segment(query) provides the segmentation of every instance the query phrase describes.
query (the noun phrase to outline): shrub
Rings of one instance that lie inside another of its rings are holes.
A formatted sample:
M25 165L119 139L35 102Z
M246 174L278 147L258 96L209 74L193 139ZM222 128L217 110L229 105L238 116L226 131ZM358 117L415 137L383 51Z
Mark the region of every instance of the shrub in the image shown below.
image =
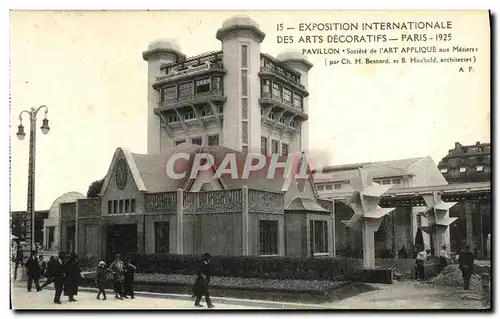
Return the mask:
M213 270L213 276L271 279L293 279L316 280L329 280L352 279L357 276L357 269L360 265L360 261L356 259L324 257L269 257L247 256L215 256L212 258ZM138 268L137 272L144 273L179 274L191 275L195 273L195 267L200 256L171 254L162 255L158 254L130 254L131 261ZM93 264L95 268L98 262L95 257L91 262L90 258L82 258L81 265L86 265Z

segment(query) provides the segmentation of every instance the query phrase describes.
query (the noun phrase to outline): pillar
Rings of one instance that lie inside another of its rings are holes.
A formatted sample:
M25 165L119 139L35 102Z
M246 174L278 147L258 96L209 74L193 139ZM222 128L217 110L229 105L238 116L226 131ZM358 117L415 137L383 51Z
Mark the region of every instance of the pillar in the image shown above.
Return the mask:
M466 234L466 238L467 242L471 247L471 249L474 249L474 245L473 224L473 207L474 203L468 200L465 203L465 212Z
M375 246L374 233L377 228L375 224L378 221L371 219L365 218L362 224L363 249L363 256L364 268L371 269L375 269Z
M244 186L242 189L242 245L242 255L246 256L250 255L250 243L249 228L248 195L248 187ZM280 234L281 232L281 227L280 229ZM280 249L281 247L281 245L279 245ZM281 248L280 251L279 253L281 253Z
M183 220L183 213L184 203L183 190L178 188L177 193L177 199L176 220L176 237L177 235L176 242L176 253L179 254L183 254Z
M336 257L336 227L335 208L335 200L332 200L332 224L331 241L330 241L332 249L332 256L335 257Z
M83 245L84 245L85 239L84 241L85 235L85 231L84 229L80 230L79 227L80 227L79 216L79 212L80 204L79 206L79 201L77 198L75 205L76 205L75 212L75 232L73 240L73 252L78 255L84 251ZM79 244L82 243L82 247L80 250ZM82 240L80 240L80 237L82 237Z

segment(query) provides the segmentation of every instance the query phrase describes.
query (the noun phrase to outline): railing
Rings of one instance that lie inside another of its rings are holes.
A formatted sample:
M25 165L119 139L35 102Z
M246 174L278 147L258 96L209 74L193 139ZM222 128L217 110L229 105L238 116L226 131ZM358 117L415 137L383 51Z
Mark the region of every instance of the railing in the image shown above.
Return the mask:
M301 105L300 107L295 105L294 105L292 101L288 101L284 100L281 96L273 95L272 93L266 92L262 92L261 94L261 98L271 99L279 102L292 108L300 110L302 113L303 111L303 106Z
M282 71L279 70L274 67L268 66L262 66L260 70L262 71L260 72L269 72L277 75L281 77L285 80L292 83L297 86L303 89L304 90L306 89L304 85L300 83L297 77L291 75L286 72Z
M91 217L100 216L101 214L101 199L102 198L97 198L77 199L78 205L78 216L81 217L88 217L93 216Z
M284 212L284 195L279 193L273 193L264 191L248 189L248 204L250 212Z
M154 193L144 194L144 205L146 213L173 213L177 211L177 192L167 192L163 193Z
M184 102L195 100L199 100L204 99L210 97L223 97L223 93L222 90L213 90L205 92L196 94L192 94L184 96L180 96L176 98L173 98L162 101L161 104L163 106Z
M218 70L223 71L224 69L222 62L206 62L200 65L194 66L189 66L185 68L181 69L174 70L170 70L170 72L164 75L157 76L157 80L161 81L162 80L170 80L187 75L190 75L210 70Z

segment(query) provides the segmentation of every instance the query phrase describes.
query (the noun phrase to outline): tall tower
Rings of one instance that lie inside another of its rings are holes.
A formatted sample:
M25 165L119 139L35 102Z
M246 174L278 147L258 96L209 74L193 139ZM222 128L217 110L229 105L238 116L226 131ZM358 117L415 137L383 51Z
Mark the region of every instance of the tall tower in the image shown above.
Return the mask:
M304 87L307 92L308 90L308 72L313 66L301 52L293 50L280 53L277 57L277 59L289 67L299 72L300 74L300 82ZM309 152L309 132L308 121L306 120L299 123L300 128L298 134L295 134L292 138L292 151L298 151ZM307 116L309 114L308 103L308 97L304 95L302 103L303 111Z
M224 21L222 27L217 31L216 38L222 42L224 68L228 71L224 79L224 90L227 100L225 104L222 137L224 146L237 150L243 151L260 152L261 128L261 114L259 101L260 95L260 79L258 75L260 70L260 45L266 34L260 30L258 24L247 16L235 16Z
M159 154L162 148L162 140L166 139L165 135L165 131L162 127L166 123L162 123L161 117L154 112L154 109L158 107L159 100L159 91L153 87L157 81L157 77L161 75L161 67L166 64L180 62L185 59L185 55L181 53L179 45L174 40L168 39L155 40L148 46L148 50L143 52L143 59L148 62L148 105L147 112L148 116L147 121L147 154Z

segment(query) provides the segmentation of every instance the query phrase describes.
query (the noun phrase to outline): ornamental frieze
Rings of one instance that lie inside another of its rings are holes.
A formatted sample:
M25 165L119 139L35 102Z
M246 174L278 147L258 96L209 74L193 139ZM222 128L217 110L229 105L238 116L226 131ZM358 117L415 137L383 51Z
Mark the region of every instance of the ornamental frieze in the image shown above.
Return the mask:
M209 192L204 192L198 193L199 198L198 201L199 205L196 210L200 212L219 212L238 211L242 210L242 189L237 189L235 190L229 190Z
M145 211L148 213L171 213L176 212L177 208L177 192L168 192L164 193L160 193L144 194L144 201Z
M279 193L274 193L257 190L248 189L248 208L250 212L284 212L284 195Z
M74 202L70 203L61 203L60 206L60 211L61 221L73 221L75 220L76 212L76 204L77 203Z
M89 217L100 216L101 212L101 198L90 198L86 199L78 199L79 218L82 217Z

